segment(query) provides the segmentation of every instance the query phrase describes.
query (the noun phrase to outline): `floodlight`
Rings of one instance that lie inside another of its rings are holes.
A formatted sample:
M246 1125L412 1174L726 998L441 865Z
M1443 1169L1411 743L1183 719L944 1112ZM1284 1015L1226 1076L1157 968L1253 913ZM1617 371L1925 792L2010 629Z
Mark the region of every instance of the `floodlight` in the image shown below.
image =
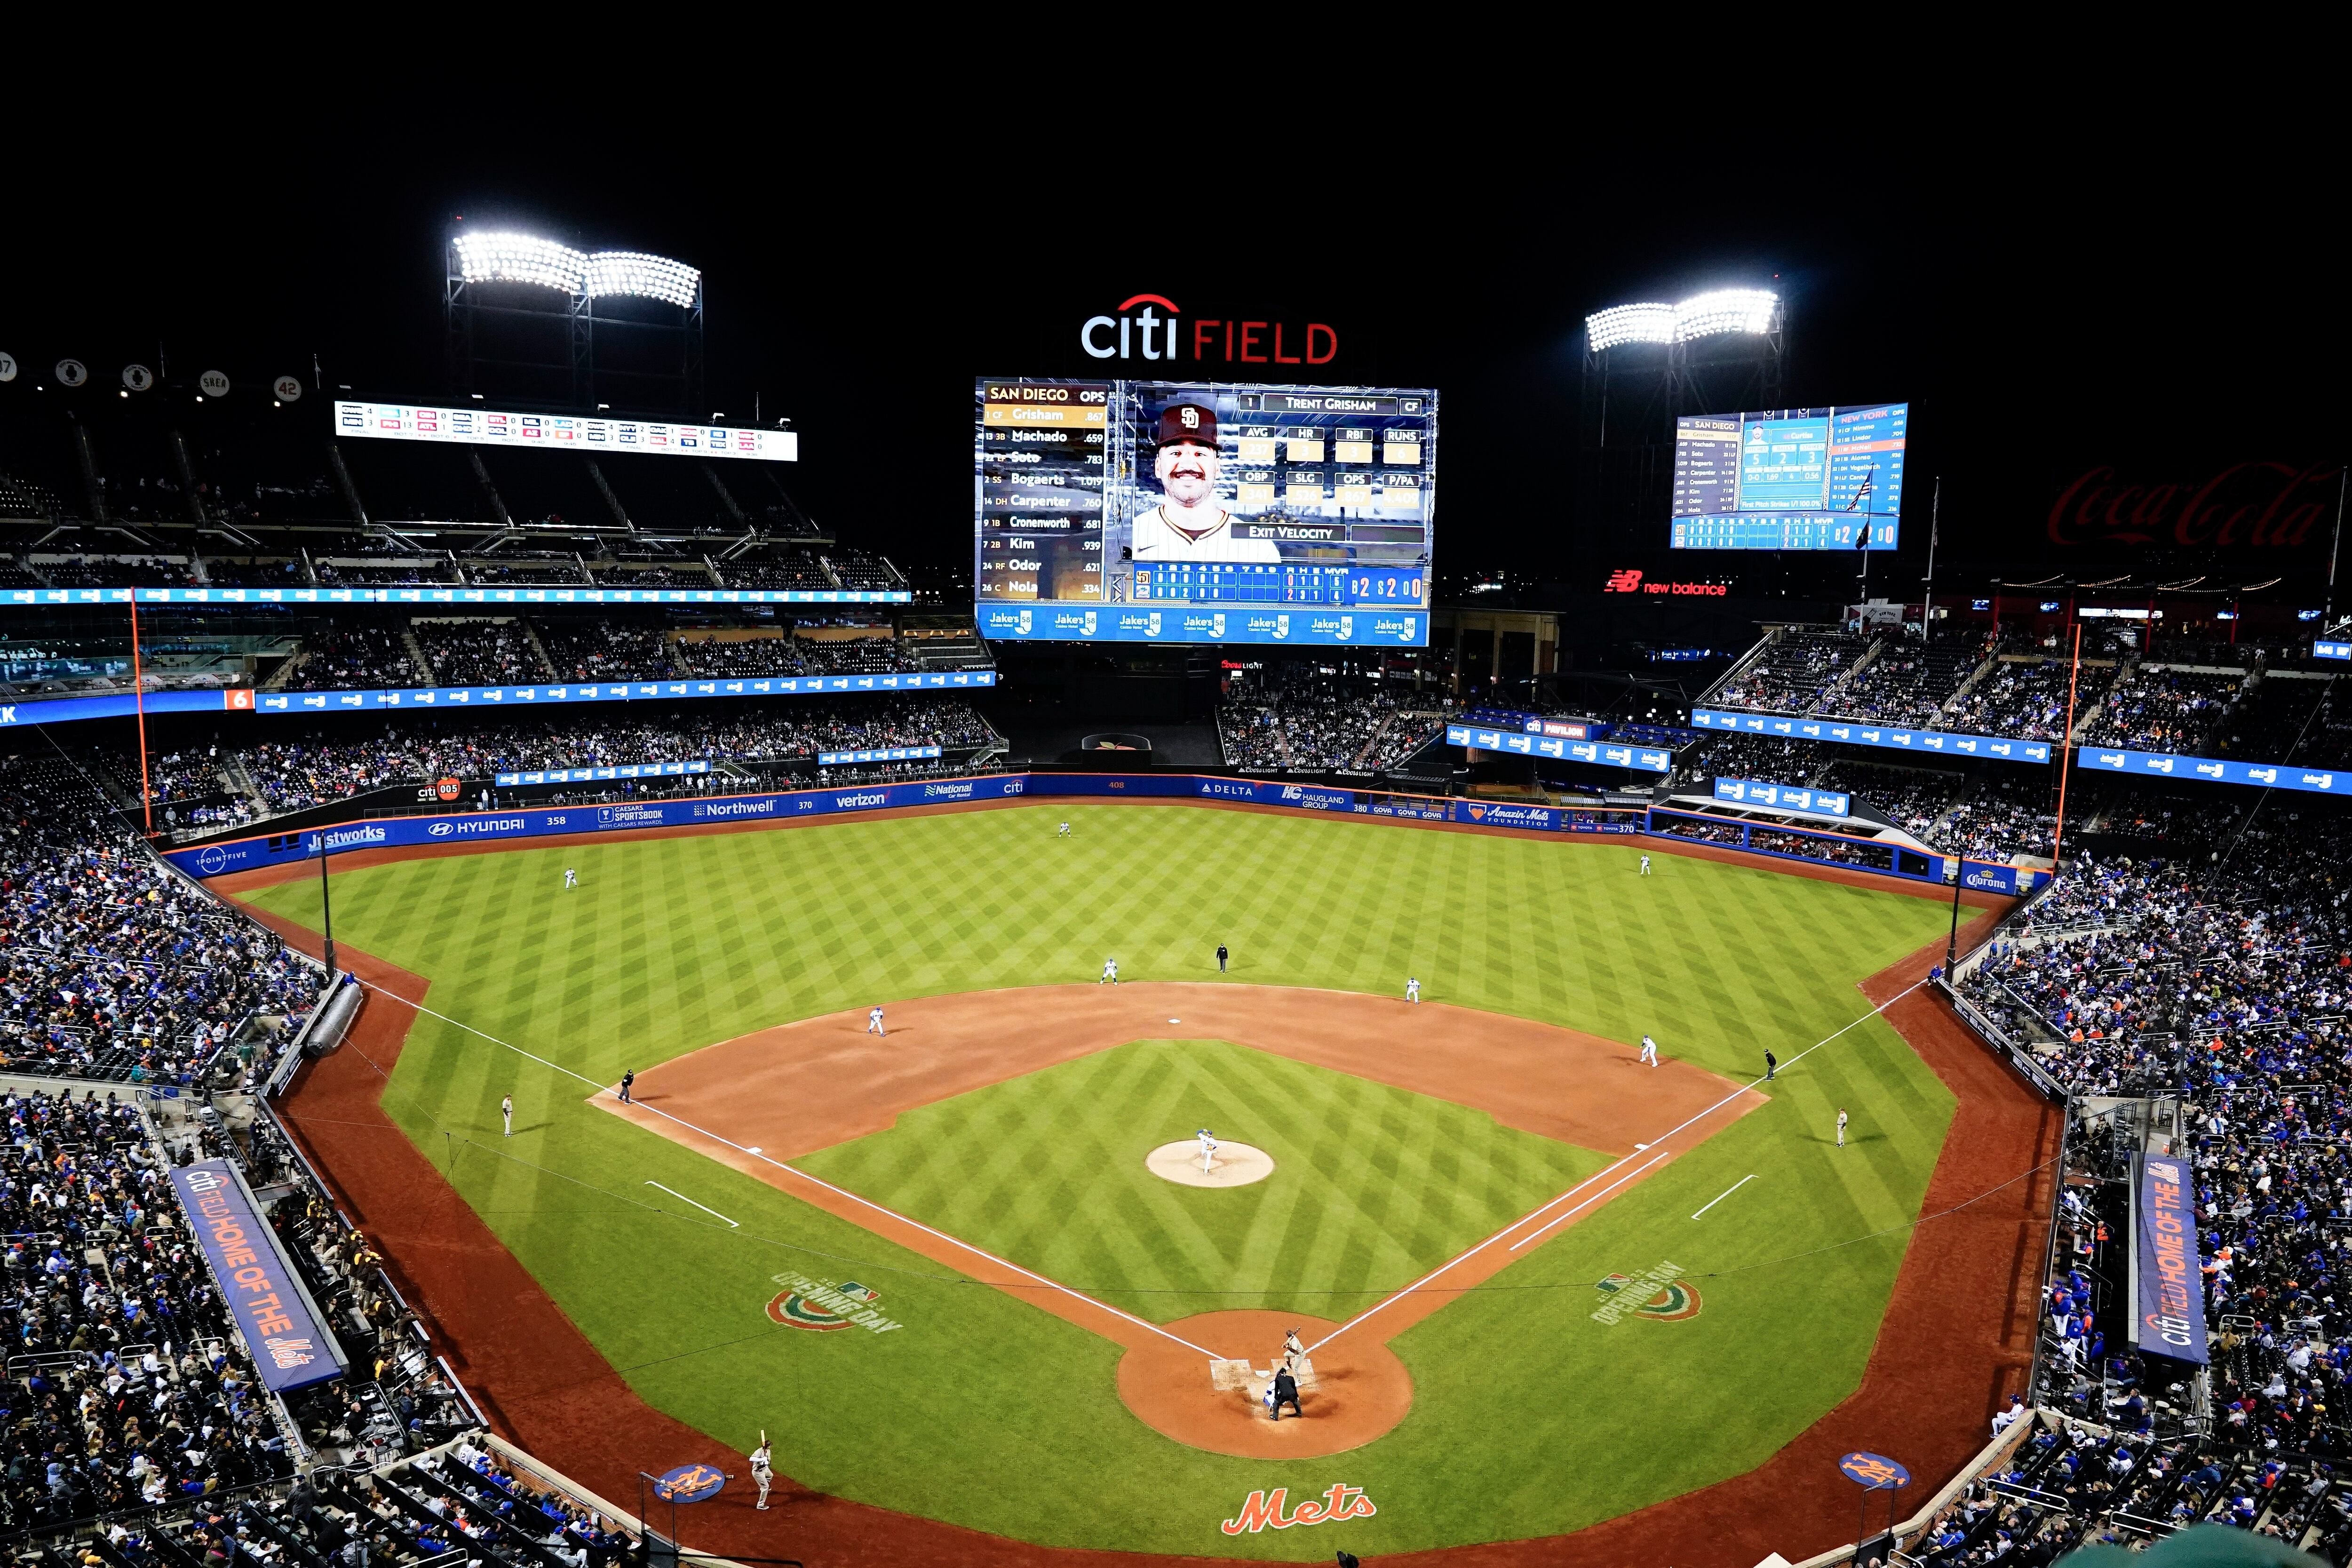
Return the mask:
M1777 296L1767 290L1727 289L1711 291L1679 302L1675 308L1675 335L1680 341L1734 333L1762 334L1771 331L1779 303Z
M1641 303L1606 309L1586 317L1589 348L1596 353L1631 342L1671 342L1675 339L1675 307L1663 303Z
M453 242L463 278L469 282L498 281L530 284L578 294L590 258L557 243L518 233L470 233L457 236Z
M649 297L684 309L695 305L701 276L698 269L673 259L645 253L606 250L586 258L584 291L588 296L625 295Z
M1763 334L1772 331L1779 316L1779 297L1767 290L1725 289L1710 291L1674 304L1648 302L1610 308L1586 317L1589 349L1596 353L1633 342L1670 343L1733 333Z

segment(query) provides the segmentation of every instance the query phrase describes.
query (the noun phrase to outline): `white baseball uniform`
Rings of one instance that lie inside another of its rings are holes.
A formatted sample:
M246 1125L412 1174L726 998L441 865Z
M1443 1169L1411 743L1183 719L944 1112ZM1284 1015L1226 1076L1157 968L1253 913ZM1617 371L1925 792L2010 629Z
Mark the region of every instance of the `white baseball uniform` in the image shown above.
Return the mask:
M867 1033L887 1037L887 1030L884 1025L884 1010L879 1005L870 1008Z
M1204 1174L1213 1171L1213 1157L1218 1145L1216 1141L1208 1130L1202 1128L1197 1135L1201 1150L1202 1163Z
M1645 1034L1642 1037L1640 1060L1654 1068L1658 1065L1657 1057L1657 1046L1654 1039Z
M1118 966L1115 959L1107 959L1104 967L1099 983L1118 984Z
M1274 540L1242 540L1234 536L1232 514L1220 508L1202 507L1197 517L1185 515L1182 508L1173 519L1164 503L1132 519L1131 558L1139 563L1201 561L1279 563L1280 551Z
M772 1468L770 1445L764 1442L749 1456L751 1471L758 1491L757 1510L766 1510L769 1507L768 1499L772 1480Z
M1405 992L1406 1000L1416 1005L1420 1000L1420 983L1416 977L1409 977Z

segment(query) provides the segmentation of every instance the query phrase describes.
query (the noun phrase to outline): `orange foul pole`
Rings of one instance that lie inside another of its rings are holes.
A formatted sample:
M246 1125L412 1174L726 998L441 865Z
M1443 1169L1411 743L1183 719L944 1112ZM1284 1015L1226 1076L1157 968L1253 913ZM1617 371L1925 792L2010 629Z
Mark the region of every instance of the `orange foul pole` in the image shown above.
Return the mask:
M134 589L131 611L131 626L134 671L134 700L137 720L142 784L142 799L145 834L151 838L154 836L143 705L143 675Z
M2062 747L2061 786L2053 840L2053 876L2063 847L2067 784L2073 746L2077 686L2079 681L2081 626L2078 620L2074 628L2074 641L2066 723Z

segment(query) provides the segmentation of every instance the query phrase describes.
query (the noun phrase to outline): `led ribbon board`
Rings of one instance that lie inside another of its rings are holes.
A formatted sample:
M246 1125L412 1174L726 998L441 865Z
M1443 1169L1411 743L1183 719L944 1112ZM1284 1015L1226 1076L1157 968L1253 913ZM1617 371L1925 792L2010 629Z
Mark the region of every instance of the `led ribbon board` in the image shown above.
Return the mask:
M792 431L679 424L646 420L338 400L334 406L335 431L340 437L482 446L515 449L744 458L772 461L797 461L799 435Z
M1690 723L1696 729L1772 735L1777 737L1880 747L1928 754L1944 754L2044 763L2052 762L2053 743L1905 728L1849 721L1694 709Z

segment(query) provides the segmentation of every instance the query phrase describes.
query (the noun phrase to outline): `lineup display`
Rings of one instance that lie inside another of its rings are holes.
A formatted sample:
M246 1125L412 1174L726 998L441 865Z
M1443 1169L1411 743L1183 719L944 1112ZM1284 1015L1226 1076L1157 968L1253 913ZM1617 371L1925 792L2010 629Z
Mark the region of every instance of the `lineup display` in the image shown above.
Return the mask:
M559 450L797 461L798 435L792 431L687 425L645 420L346 401L334 403L336 433L341 437L410 440L541 450Z
M1858 547L1867 528L1869 548L1893 548L1898 543L1908 404L1886 404L1678 417L1672 498L1671 544L1677 549L1829 550Z
M1341 388L1202 382L982 378L975 382L975 587L980 632L988 638L1427 646L1438 395L1430 389Z

